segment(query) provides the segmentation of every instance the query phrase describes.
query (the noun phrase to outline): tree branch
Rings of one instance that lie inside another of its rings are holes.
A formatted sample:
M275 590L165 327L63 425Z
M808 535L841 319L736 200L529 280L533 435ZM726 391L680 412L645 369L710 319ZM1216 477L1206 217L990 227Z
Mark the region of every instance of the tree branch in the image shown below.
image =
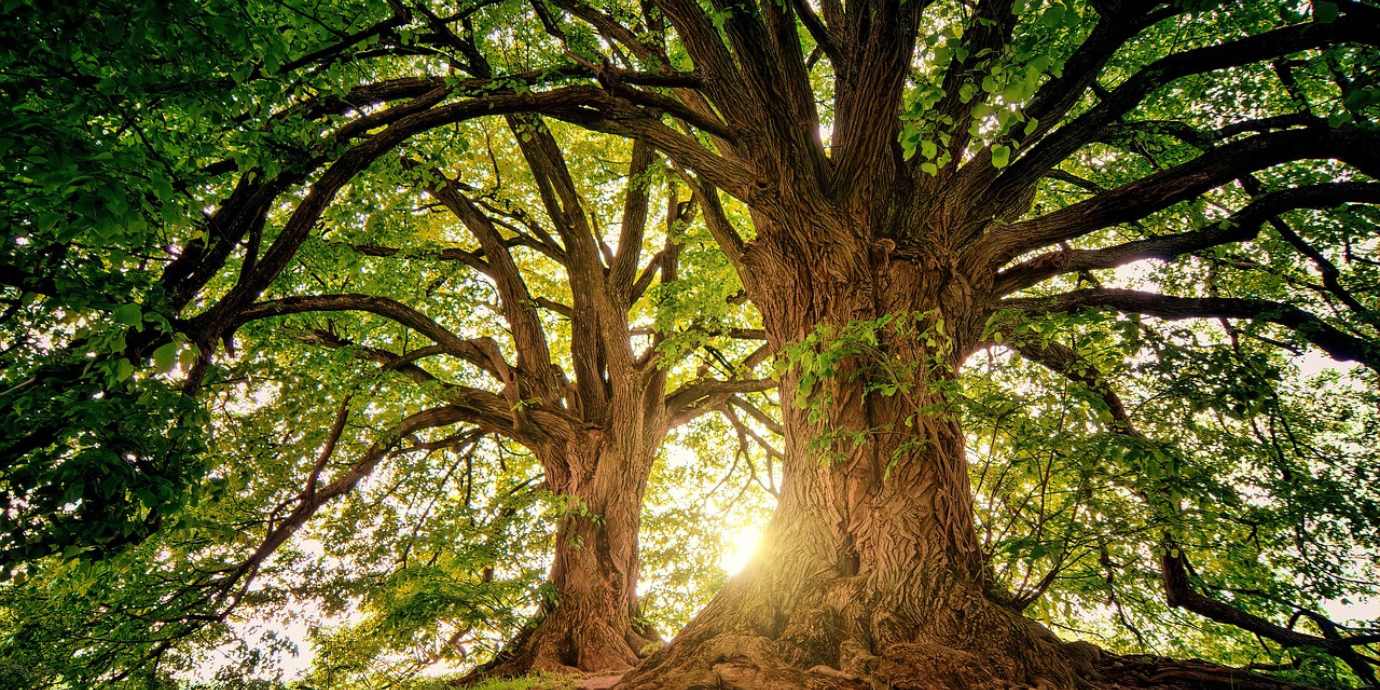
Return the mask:
M560 436L560 430L572 420L558 410L553 410L540 404L530 404L517 408L506 399L490 391L443 381L415 364L419 359L445 353L441 346L424 347L400 355L386 349L361 345L324 330L314 329L297 339L307 344L333 348L346 348L355 350L360 358L377 363L385 370L404 376L423 386L433 387L441 399L470 415L466 420L487 432L499 434L525 445L533 444L545 436Z
M1084 309L1108 309L1123 312L1144 314L1171 320L1195 318L1223 318L1270 322L1283 326L1338 360L1358 362L1380 373L1380 346L1367 340L1342 332L1314 315L1291 305L1259 299L1221 298L1189 298L1120 289L1100 288L1080 290L1048 297L1001 300L995 305L999 308L1011 308L1034 314L1078 311Z
M805 0L791 0L791 5L794 11L807 31L833 65L842 65L842 55L838 43L838 39L815 13Z
M1179 202L1188 200L1252 171L1289 161L1317 158L1333 158L1353 164L1368 174L1380 178L1380 137L1358 130L1314 130L1310 129L1261 134L1221 146L1181 165L1170 168L1046 215L1004 226L980 239L968 252L991 266L997 266L1024 252L1076 237L1108 226L1139 219Z
M1195 231L1150 238L1099 249L1057 251L1034 257L997 274L993 290L994 294L1003 295L1036 284L1054 275L1115 267L1141 260L1152 259L1172 260L1180 256L1214 246L1252 240L1257 236L1261 227L1280 213L1300 208L1327 208L1349 202L1380 204L1380 184L1352 182L1313 185L1264 194L1227 218Z
M1047 136L1008 167L989 188L985 200L1019 197L1021 191L1078 149L1097 138L1106 126L1130 111L1156 89L1185 76L1245 65L1272 58L1343 42L1378 45L1380 40L1366 22L1342 19L1329 23L1310 22L1282 28L1235 40L1166 56L1145 67L1108 94L1100 104Z
M775 380L767 379L737 381L703 380L689 382L667 396L665 403L670 417L669 426L675 427L690 421L699 415L716 410L738 394L770 390L778 385Z
M1272 640L1286 647L1310 646L1320 649L1346 663L1364 682L1375 683L1373 661L1353 650L1355 646L1371 643L1371 638L1364 635L1347 638L1336 636L1318 637L1280 626L1238 607L1212 599L1195 591L1190 583L1186 553L1169 534L1164 534L1165 545L1161 557L1161 574L1168 606L1186 609L1214 621L1236 627ZM1084 360L1072 349L1062 345L1029 339L1014 338L1007 342L1022 356L1090 389L1103 400L1111 416L1113 429L1116 433L1141 441L1148 440L1134 425L1123 402L1094 365ZM1318 623L1326 630L1330 621Z
M612 290L626 306L630 302L648 216L650 181L646 179L646 174L654 161L654 150L644 142L638 141L633 146L632 155L624 191L624 202L617 251L609 269L609 282Z
M499 295L503 315L508 324L518 356L518 366L529 375L526 383L544 403L558 409L566 391L564 378L552 360L548 339L534 301L521 271L503 239L486 215L462 193L457 183L440 176L442 182L430 184L427 191L454 214L478 241Z
M394 321L426 336L445 348L450 353L476 366L506 385L513 382L514 368L505 361L496 343L489 337L470 339L461 338L417 310L389 298L359 294L334 294L290 297L256 303L241 310L237 315L234 324L235 328L253 320L292 314L339 311L359 311L371 313Z

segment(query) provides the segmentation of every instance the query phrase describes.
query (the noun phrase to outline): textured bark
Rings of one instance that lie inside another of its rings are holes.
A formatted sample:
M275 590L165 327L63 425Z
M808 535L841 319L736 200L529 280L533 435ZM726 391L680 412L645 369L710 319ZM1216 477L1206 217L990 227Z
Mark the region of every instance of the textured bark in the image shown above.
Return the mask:
M968 268L945 219L993 218L998 213L978 208L955 213L942 197L929 204L866 204L849 209L833 202L815 203L796 197L790 205L767 204L753 209L759 239L744 247L739 259L750 298L760 307L769 344L779 351L825 325L837 328L890 315L921 315L919 326L942 331L951 344L926 345L926 339L890 326L879 329L874 353L855 357L823 382L803 409L794 396L802 371L790 367L781 378L786 451L780 501L755 562L731 581L683 632L624 678L618 687L631 690L829 688L867 690L874 688L1292 687L1267 677L1204 663L1110 655L1085 642L1067 643L995 597L976 534L962 430L956 417L943 411L941 388L978 344L992 307L995 271ZM912 364L903 391L886 395L875 390L877 359ZM901 252L891 236L926 236ZM879 228L874 218L887 218L890 227Z
M902 105L928 0L714 3L713 14L695 0L652 0L642 4L644 32L580 0L555 3L637 57L665 68L660 76L591 68L599 84L447 102L441 86L356 122L338 134L344 141L386 124L329 166L273 243L219 305L192 324L199 333L224 335L245 308L296 309L298 302L253 305L338 190L365 166L417 132L484 114L508 114L559 242L539 243L570 271L573 383L552 363L533 302L499 232L461 195L432 190L480 239L484 271L494 279L519 353L517 367L489 361L512 407L511 434L542 457L549 487L583 501L589 511L563 520L552 581L562 596L499 663L523 668L611 668L631 664L636 520L649 454L667 425L711 408L733 392L718 384L666 394L655 356L638 356L629 345L628 307L646 285L636 277L647 198L629 188L616 257L589 221L559 147L535 113L639 140L632 173L659 151L688 173L708 226L763 314L769 346L779 350L826 324L838 327L900 313L943 319L953 349L927 350L923 340L884 333L875 347L881 357L916 364L937 358L948 368L910 372L901 395L883 395L868 385L869 363L857 357L823 385L818 410L799 409L791 398L800 372L787 373L782 401L787 451L780 505L757 563L736 578L676 640L624 679L630 688L894 688L1115 685L1189 687L1271 685L1209 666L1106 656L1087 645L1061 643L1048 631L994 602L974 531L961 428L941 410L938 382L953 374L995 308L1042 312L1096 307L1175 318L1250 318L1289 328L1333 354L1376 365L1376 350L1302 310L1250 300L1142 296L1114 290L1084 290L1035 300L1002 298L1007 293L1082 267L1112 266L1137 252L1183 253L1249 239L1251 232L1222 227L1117 247L1047 254L1001 271L1019 257L1153 214L1269 167L1294 161L1335 159L1373 177L1380 173L1375 133L1296 118L1207 150L1195 158L1050 213L1029 214L1038 183L1064 161L1119 126L1150 94L1178 79L1342 44L1375 45L1375 9L1352 1L1334 3L1344 21L1309 21L1159 56L1106 91L1097 84L1105 65L1143 30L1189 10L1190 4L1117 0L1090 3L1099 16L1087 37L1021 108L1032 126L980 145L961 127L983 101L962 96L961 82L989 68L981 56L1006 51L1018 23L1013 0L975 0L961 32L967 56L953 57L930 119L960 123L926 174L925 155L906 160L898 144ZM220 234L233 244L257 233L274 193L247 186ZM829 146L821 140L820 94L799 37L802 27L831 64ZM457 36L432 16L435 33L465 56L464 72L491 77L475 35ZM1237 221L1341 199L1334 189L1311 201L1292 195L1260 198ZM736 233L716 198L717 188L748 206L756 231L749 242ZM675 72L664 42L670 31L695 65L693 76ZM564 19L537 5L544 30L565 44ZM437 345L478 360L468 344L436 334ZM415 316L374 301L372 310L425 327ZM674 276L674 250L667 246L661 276ZM1345 199L1373 199L1373 190L1351 190ZM860 440L818 443L840 432ZM1092 90L1096 103L1074 112Z
M577 470L558 479L557 492L571 499L571 512L561 519L557 530L553 564L548 580L555 597L544 605L540 617L479 675L486 676L513 676L533 671L554 672L599 672L625 670L636 664L642 652L656 637L656 633L637 623L638 539L641 506L648 473L636 468L650 468L655 446L640 448L636 456L622 455L633 449L605 446L605 433L588 433L579 447L569 448L564 464Z
M933 383L948 377L980 333L982 320L970 285L941 269L949 262L941 253L894 262L888 241L871 242L858 220L825 209L820 212L783 214L777 218L810 218L830 223L814 234L831 241L817 245L756 243L745 258L753 277L748 292L762 309L769 341L779 347L802 338L821 324L843 325L886 315L925 312L941 315L956 348L928 351L918 339L882 329L878 345L880 356L913 363L935 360L949 368L917 368L909 377L909 390L889 396L867 391L868 362L854 361L815 395L825 422L815 425L793 399L799 371L788 372L782 379L787 460L781 500L755 563L733 580L674 642L624 679L626 688L975 687L999 678L1015 683L1067 687L1090 665L1040 626L987 600L988 583L976 535L961 429L954 418L925 407L939 401ZM862 433L862 442L839 440L821 445L821 434ZM775 232L766 236L806 238L805 232ZM759 228L776 219L759 213Z

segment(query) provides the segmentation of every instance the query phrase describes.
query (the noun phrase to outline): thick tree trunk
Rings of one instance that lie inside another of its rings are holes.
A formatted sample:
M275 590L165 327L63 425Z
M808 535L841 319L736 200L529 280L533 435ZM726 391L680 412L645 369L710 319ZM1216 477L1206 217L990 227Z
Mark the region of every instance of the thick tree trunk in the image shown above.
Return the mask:
M794 396L810 365L790 354L780 386L787 449L780 501L757 557L671 642L623 678L619 690L737 689L741 690L1142 687L1286 687L1267 678L1214 666L1111 656L1084 642L1064 643L1045 628L988 597L992 584L976 535L962 428L945 404L943 391L983 334L989 277L968 273L948 243L961 232L944 232L944 209L930 209L923 221L899 211L855 212L848 218L831 205L802 203L786 212L753 212L759 235L743 256L742 276L751 298L761 311L768 338L779 353L830 328L818 350L835 348L843 331L851 353L801 401ZM932 240L904 257L868 217L888 217L888 223L921 228ZM814 227L781 229L792 223L811 223Z
M914 262L890 262L889 246L852 246L755 248L751 295L761 308L769 337L777 347L798 341L824 323L835 327L872 321L885 314L923 314L914 325L947 335L932 342L893 323L877 330L877 345L848 360L802 408L792 399L802 371L794 367L782 380L787 455L782 496L756 561L732 581L674 641L625 678L623 688L955 688L1024 685L1069 687L1090 665L1041 626L991 602L974 524L962 433L957 420L943 411L939 389L951 379L962 353L975 342L982 326L967 285L933 257ZM901 390L888 395L876 389L886 376L903 378Z
M634 449L618 443L603 445L603 434L588 434L577 444L562 445L563 463L543 458L546 467L568 467L571 471L547 474L553 489L568 500L568 512L558 523L553 564L547 581L553 595L532 624L493 661L472 677L514 676L536 671L563 673L620 671L634 666L657 634L638 623L636 592L639 574L638 539L642 501L655 447Z

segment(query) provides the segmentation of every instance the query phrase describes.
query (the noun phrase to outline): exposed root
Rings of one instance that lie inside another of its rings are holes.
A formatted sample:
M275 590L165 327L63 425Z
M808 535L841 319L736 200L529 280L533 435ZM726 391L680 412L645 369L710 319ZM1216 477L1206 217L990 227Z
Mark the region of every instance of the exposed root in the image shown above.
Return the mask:
M456 683L461 688L487 679L516 677L536 673L570 676L582 676L589 673L602 674L626 671L639 662L640 652L655 643L654 632L630 629L619 631L616 625L606 621L557 611L529 625L489 662L468 673Z
M1102 680L1094 685L1099 689L1152 688L1183 690L1306 690L1308 686L1291 683L1249 671L1225 667L1198 660L1179 660L1149 655L1133 655L1121 656L1105 654L1098 664L1097 672Z
M862 582L855 578L839 578L816 589L809 606L801 606L783 620L768 615L729 618L733 608L723 597L665 649L625 676L619 690L674 690L694 689L781 690L807 688L814 690L920 690L960 688L1075 688L1083 684L1077 678L1093 671L1091 659L1066 651L1065 646L1044 628L990 602L966 587L947 588L945 597L928 602L925 616L903 621L889 608L864 595ZM727 600L745 593L751 587L737 582ZM760 607L748 606L737 610L761 612Z
M1045 668L1064 666L1069 674L1029 675L1029 665L986 653L926 642L896 643L872 655L851 641L842 642L839 665L817 664L804 669L785 660L794 654L778 640L722 634L704 642L701 656L708 664L668 669L663 662L654 670L640 668L629 674L616 690L1004 690L1027 689L1129 690L1134 689L1186 690L1309 690L1303 686L1247 671L1194 660L1183 661L1151 656L1119 656L1101 652L1095 646L1082 642L1035 645L1049 655Z
M1197 661L1178 661L1159 657L1112 655L1086 642L1063 642L1042 626L992 602L966 588L955 588L933 603L932 614L911 627L900 623L890 610L869 605L853 581L837 580L820 590L814 607L799 609L784 620L763 616L761 607L730 608L731 601L719 600L668 646L626 675L617 690L966 690L971 689L1106 690L1160 688L1167 690L1303 690L1300 686L1253 673ZM736 582L726 592L729 600L745 594L750 587Z

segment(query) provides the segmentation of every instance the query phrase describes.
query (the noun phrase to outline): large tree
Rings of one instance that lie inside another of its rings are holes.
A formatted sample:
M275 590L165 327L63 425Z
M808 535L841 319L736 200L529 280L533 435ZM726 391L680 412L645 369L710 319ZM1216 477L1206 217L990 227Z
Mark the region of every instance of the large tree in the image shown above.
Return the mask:
M366 313L399 323L433 344L398 353L352 337L340 323L303 333L306 342L327 347L351 347L417 386L440 386L432 395L447 404L429 427L442 428L459 421L529 449L543 467L545 488L564 502L549 579L551 591L535 622L484 672L510 676L530 671L604 671L630 668L657 637L637 620L638 531L648 476L667 432L706 413L749 404L744 396L775 387L773 380L751 378L764 353L758 329L729 326L731 303L702 311L695 323L681 323L672 314L680 244L686 241L695 205L677 197L677 179L663 181L653 149L639 142L630 148L620 194L615 180L601 183L599 192L621 196L621 204L589 205L551 130L539 119L514 116L507 120L527 168L527 185L515 179L522 169L492 143L463 158L450 151L441 156L456 170L476 170L485 156L495 165L482 186L406 160L400 208L372 185L364 198L344 200L335 216L351 220L363 208L370 226L390 227L377 213L408 212L410 201L433 198L471 237L470 243L417 243L425 228L405 221L386 231L413 246L364 242L369 233L356 231L336 249L391 263L411 288L422 275L410 263L448 264L433 281L456 281L456 265L483 275L497 297L494 308L500 318L491 325L470 324L469 331L494 331L500 336L463 337L395 298L369 293L296 294L258 301L239 312L241 323L291 314ZM687 372L677 365L702 347L733 353L733 338L750 344L744 360ZM417 363L436 357L454 357L481 375L466 385L440 379ZM656 237L660 247L646 262L642 258L652 214L664 221ZM402 298L466 310L436 295L436 284ZM300 507L298 525L322 502L319 498ZM617 223L612 249L598 229ZM679 327L683 330L675 348L659 347ZM539 209L529 210L521 193L524 187ZM653 199L662 201L659 215L648 207ZM650 290L661 297L660 306L646 299ZM360 269L388 275L390 268ZM279 290L294 282L284 275Z
M945 385L986 337L993 317L1100 309L1170 318L1214 318L1272 323L1337 358L1378 368L1371 308L1342 286L1324 253L1301 238L1300 253L1321 265L1327 295L1344 305L1327 319L1290 304L1246 296L1182 296L1098 287L1027 297L1009 297L1061 275L1110 268L1146 258L1174 259L1255 238L1263 224L1291 210L1376 202L1378 187L1359 176L1380 174L1370 114L1377 13L1362 3L1330 3L1293 25L1287 12L1227 6L1208 16L1196 5L1125 1L1045 8L995 1L956 6L922 3L722 4L709 11L694 3L658 2L704 83L682 101L687 122L707 129L712 148L668 140L665 151L750 208L755 236L748 242L721 222L712 226L762 315L770 343L789 352L785 386L786 475L781 501L757 566L731 583L671 645L623 681L627 687L681 687L718 683L738 687L978 685L994 681L1067 685L1096 675L1097 655L1064 645L995 598L976 534L962 428L943 406ZM1317 95L1183 112L1161 132L1141 114L1163 90L1194 82L1205 92L1261 63L1307 60L1315 50L1337 75L1326 96L1329 121L1312 112ZM1051 210L1038 202L1043 182L1106 140L1141 130L1189 138L1202 151ZM1363 641L1304 635L1247 615L1192 590L1182 549L1167 532L1162 545L1165 588L1170 602L1287 644L1310 644L1342 656L1361 678L1372 677L1369 658L1351 651ZM1180 203L1227 198L1230 216L1195 229L1150 228L1142 238L1120 243L1106 229L1148 222ZM593 8L572 4L567 8L627 52L653 61L662 53ZM1279 167L1310 161L1339 161L1340 181L1292 184ZM1225 29L1170 43L1163 36L1212 17Z
M169 162L152 183L131 167L115 166L136 181L125 238L98 234L91 248L60 235L85 220L81 207L52 234L26 210L54 202L14 191L19 237L6 264L6 284L44 306L26 315L18 298L9 313L17 338L6 402L27 430L5 443L13 467L5 484L19 509L7 519L5 548L10 566L52 553L103 555L143 540L185 499L178 483L192 481L199 448L175 445L198 437L195 420L151 423L127 416L137 397L180 387L183 400L143 400L143 411L185 404L214 374L216 350L284 348L281 336L235 340L247 324L286 315L314 315L316 322L288 328L302 344L349 350L418 389L401 403L432 405L408 411L332 479L326 471L346 430L372 403L345 398L304 484L271 512L261 540L244 559L189 587L213 592L187 606L179 593L162 602L183 627L154 646L151 659L210 621L224 620L266 561L327 504L347 494L401 448L472 447L471 429L526 447L541 462L545 489L562 501L547 594L534 621L487 671L507 675L534 669L598 671L631 667L656 636L637 621L638 534L645 485L663 438L672 428L732 404L757 411L743 396L776 386L750 372L765 360L760 329L739 327L730 311L742 311L733 280L713 283L696 311L676 303L695 288L674 283L697 205L650 145L619 140L601 153L628 158L609 180L587 178L600 167L587 158L573 175L555 133L521 101L546 99L527 85L591 76L583 65L540 63L514 77L497 73L467 13L441 22L429 10L398 9L383 22L278 71L312 73L311 87L287 81L289 91L342 88L327 72L339 55L411 21L436 23L446 40L470 47L469 80L408 76L344 88L344 94L264 100L261 126L268 139L305 133L306 141L252 147L259 166L238 175L239 160ZM138 198L148 184L176 186L193 210L202 194L211 203L160 258L161 276L125 292L122 285L93 285L62 270L99 255L112 274L153 276L146 263L122 264L151 240L143 213L160 202ZM56 332L61 347L24 349L62 309L87 308L89 299L113 316L114 328ZM456 89L514 99L514 107L493 109L491 97L474 97L466 112L437 118L432 108ZM319 319L328 314L362 314L394 324L432 344L414 348L406 338L370 336L376 323ZM16 168L32 174L65 143L56 122L41 123L48 148L35 146ZM507 110L508 135L473 128L423 137L441 126ZM311 266L325 251L355 255L358 272L321 279ZM464 232L437 232L430 213L412 213L424 199L433 199ZM191 11L180 28L235 32L241 25ZM140 143L141 153L160 161L179 133L165 130ZM196 109L225 105L212 83L187 88ZM66 58L33 44L34 72L46 75ZM135 8L75 21L78 32L142 13ZM54 387L93 394L95 410L82 410L68 396L44 400ZM123 444L135 471L115 474L100 467ZM196 136L250 130L241 111L223 131L198 122ZM436 294L446 281L462 287L458 301ZM499 318L476 326L475 308L492 308ZM322 176L295 201L294 187L316 172ZM490 143L463 156L456 149L481 136ZM714 366L687 367L692 355L709 352ZM214 73L233 60L220 55L208 68ZM577 102L560 95L552 104L560 111ZM233 45L256 59L263 46ZM68 125L92 116L75 106ZM258 73L232 78L260 87ZM134 373L151 358L155 375ZM393 58L411 53L401 47L382 52ZM59 263L29 272L33 261ZM466 39L449 32L463 21ZM334 233L350 241L320 243ZM91 355L97 370L78 363Z
M1053 315L1092 312L1217 321L1234 337L1239 332L1380 369L1371 277L1373 245L1360 229L1377 197L1376 51L1380 11L1362 0L1319 1L1315 4L1145 1L1018 2L1014 0L710 3L670 0L626 4L556 1L446 7L398 2L387 17L361 18L309 50L235 77L244 83L332 63L376 65L381 82L335 85L347 99L316 96L280 112L312 122L341 116L332 132L259 147L261 158L196 168L202 175L234 175L235 187L206 222L206 234L169 262L158 287L174 317L203 299L183 330L208 355L270 286L336 195L362 171L419 134L471 118L536 113L635 141L667 157L693 188L699 211L762 317L767 342L783 359L784 483L763 552L674 641L622 681L626 687L962 687L1001 683L1065 685L1135 677L1138 662L1063 643L1019 613L1021 594L1000 591L978 538L961 418L950 406L968 357L998 341L1095 391L1120 437L1143 438L1098 368L1054 344L1017 338ZM1370 635L1347 636L1323 617L1316 635L1260 615L1200 591L1187 544L1168 526L1153 542L1167 602L1289 648L1303 647L1334 656L1365 681L1375 677ZM43 272L65 267L55 244L30 240L7 267L7 283L40 296L64 293ZM1172 528L1186 508L1169 484L1127 488ZM1130 288L1106 286L1125 277L1112 269L1149 258L1188 268ZM1316 280L1232 249L1267 243L1318 274ZM1167 665L1156 683L1215 683L1224 670ZM43 362L19 391L72 377L72 362ZM235 285L214 296L201 291L236 252L244 256ZM557 157L542 135L524 143L538 176L549 175ZM280 198L309 183L282 226L265 234L264 220ZM59 422L42 412L36 430L8 448L30 454ZM113 349L140 357L159 352L157 339L136 338ZM1294 278L1307 293L1257 279L1262 270ZM264 99L304 99L290 79ZM1351 203L1338 229L1323 211ZM553 183L558 215L574 207ZM289 167L262 151L293 150ZM499 56L515 67L495 77ZM268 132L282 118L260 115Z

